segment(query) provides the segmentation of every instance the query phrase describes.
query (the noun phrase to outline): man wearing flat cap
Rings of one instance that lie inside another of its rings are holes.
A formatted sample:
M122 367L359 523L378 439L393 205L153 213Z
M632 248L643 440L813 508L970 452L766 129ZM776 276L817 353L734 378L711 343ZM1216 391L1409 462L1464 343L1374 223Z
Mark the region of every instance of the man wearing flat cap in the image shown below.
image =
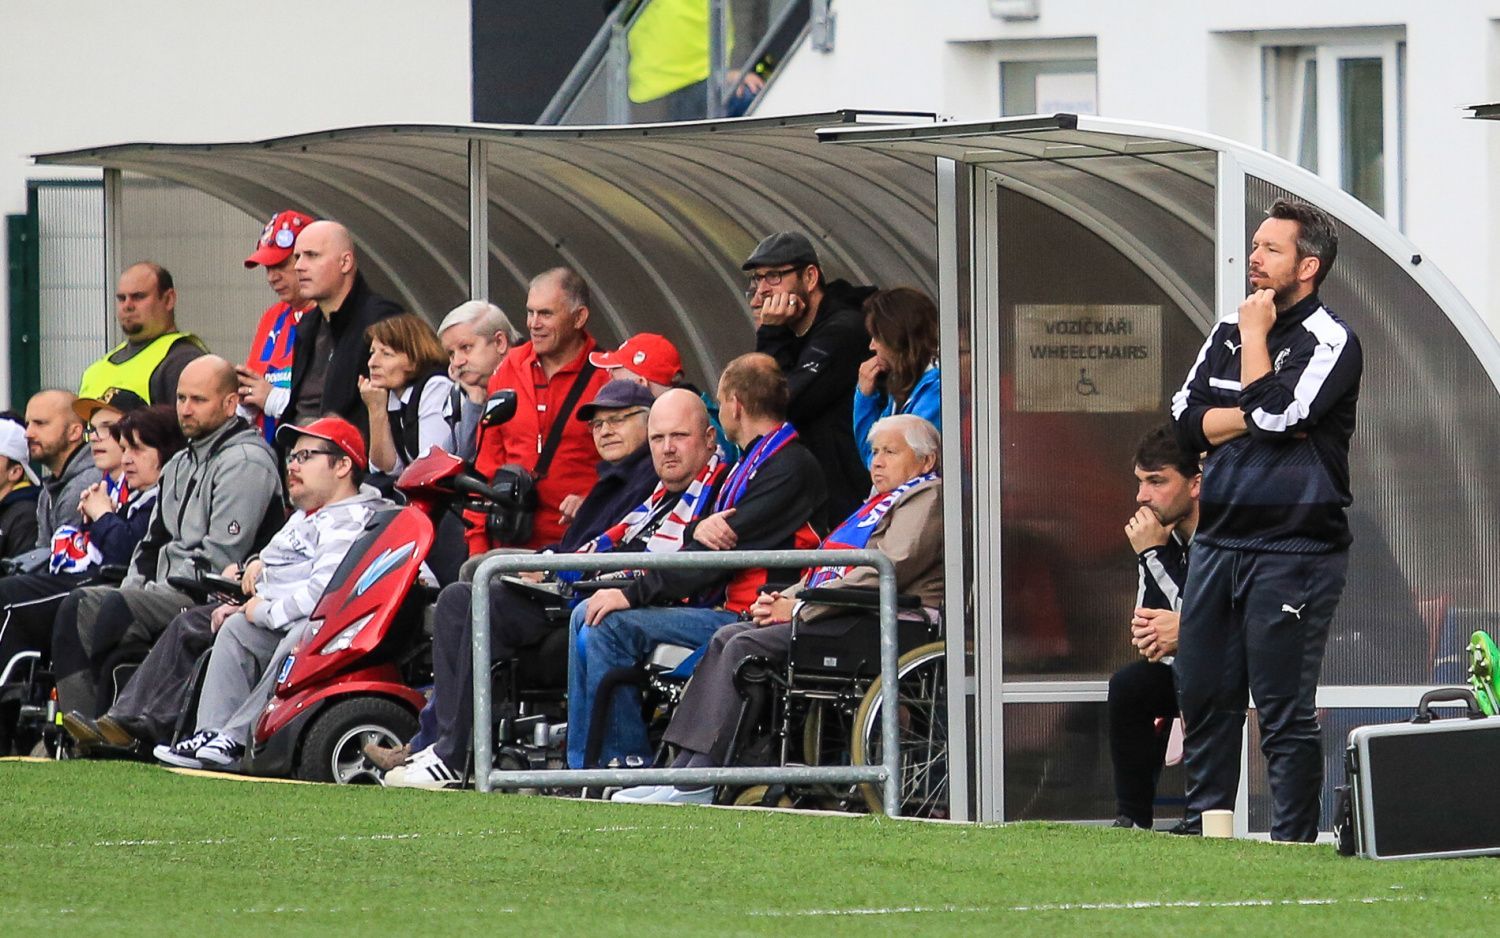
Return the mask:
M774 358L787 377L790 393L788 418L823 470L829 496L820 520L847 518L867 498L871 483L852 436L852 398L861 364L870 354L862 304L876 287L855 286L842 279L827 281L811 241L801 232L780 232L763 239L741 268L748 272L746 294L757 327L756 350Z

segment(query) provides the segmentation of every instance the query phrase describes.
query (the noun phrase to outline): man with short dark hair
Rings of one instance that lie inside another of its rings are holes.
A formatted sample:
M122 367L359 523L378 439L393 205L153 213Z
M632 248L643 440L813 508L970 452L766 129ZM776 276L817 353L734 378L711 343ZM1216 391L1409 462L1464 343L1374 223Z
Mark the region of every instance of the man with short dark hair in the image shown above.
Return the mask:
M168 585L169 576L195 577L197 557L217 571L244 561L261 531L279 514L280 481L273 454L257 430L236 414L240 398L235 367L216 354L195 358L183 371L177 391L178 421L189 445L170 459L160 475L160 494L145 537L135 548L122 586L88 586L71 592L57 613L52 644L60 709L90 716L102 711L94 683L119 649L134 646L145 652L176 615L194 604L191 598Z
M1317 292L1337 257L1337 232L1327 215L1306 203L1277 201L1255 233L1247 264L1251 295L1212 331L1171 407L1185 449L1206 451L1194 558L1183 602L1179 646L1174 664L1184 724L1188 795L1184 831L1199 832L1203 810L1233 808L1239 783L1242 733L1249 694L1255 699L1273 804L1271 839L1312 842L1318 833L1323 763L1315 696L1329 627L1344 586L1351 536L1345 510L1352 500L1348 460L1362 369L1361 345L1351 328L1322 304Z
M829 498L818 517L822 522L841 520L866 501L871 482L853 437L853 395L861 363L871 355L862 304L876 288L852 285L843 279L827 281L812 242L801 232L779 232L764 239L741 267L749 273L746 295L757 327L756 350L773 356L785 375L790 395L787 416L821 466Z
M570 496L584 497L594 485L595 449L587 426L573 419L579 406L590 400L609 381L607 373L587 361L597 344L587 330L591 313L589 288L575 270L558 266L532 278L527 297L527 330L531 341L511 349L491 378L487 389L492 398L500 392L514 394L514 416L491 426L481 422L475 469L488 480L503 466L512 465L539 476L535 484L536 504L530 537L517 542L493 543L483 515L470 511L467 540L471 556L501 546L536 548L561 540L571 518L562 511ZM543 473L536 472L543 456L549 457ZM548 447L555 430L558 434L555 447Z
M1108 694L1109 734L1117 806L1115 827L1149 829L1153 828L1155 790L1165 758L1171 724L1178 712L1170 659L1177 649L1178 615L1188 570L1188 549L1198 522L1197 496L1201 477L1197 454L1182 449L1170 424L1154 428L1138 445L1134 462L1138 509L1125 525L1125 534L1136 555L1139 583L1132 625L1132 643L1142 657L1111 675Z
M345 417L368 436L368 411L359 392L358 379L368 374L369 345L364 331L375 322L403 312L396 303L371 291L359 266L353 238L345 225L323 219L306 225L294 239L293 266L302 299L317 305L317 315L306 314L298 321L286 410L282 414L283 422L307 422L329 414Z
M745 455L726 475L713 502L712 513L689 528L683 550L745 550L816 549L820 540L807 521L826 500L816 462L786 417L787 382L772 357L754 352L729 362L717 387L724 429ZM583 646L570 660L568 760L570 767L583 769L595 691L608 672L640 662L661 642L697 647L707 643L718 628L741 617L755 602L763 585L795 583L800 571L753 569L730 572L719 569L649 570L620 589L601 589L574 610L570 628L581 635ZM610 709L600 760L625 765L644 764L651 757L636 695L631 688L619 688ZM659 398L651 413L654 457L659 425L691 405L693 432L708 435L703 445L713 447L713 434L701 401L689 391L676 388ZM662 446L670 441L663 430Z
M80 526L82 522L79 503L84 491L98 479L89 448L84 445L84 425L72 408L76 396L66 390L48 389L35 393L27 403L25 436L31 461L42 465L47 471L36 500L36 524L35 547L13 558L19 571L30 573L46 571L50 559L53 533L64 525Z
M110 387L125 388L150 403L172 402L180 375L187 364L208 350L196 336L178 331L175 316L176 294L172 275L161 265L146 260L126 268L119 277L115 296L117 323L126 340L88 367L80 380L79 397L96 398Z

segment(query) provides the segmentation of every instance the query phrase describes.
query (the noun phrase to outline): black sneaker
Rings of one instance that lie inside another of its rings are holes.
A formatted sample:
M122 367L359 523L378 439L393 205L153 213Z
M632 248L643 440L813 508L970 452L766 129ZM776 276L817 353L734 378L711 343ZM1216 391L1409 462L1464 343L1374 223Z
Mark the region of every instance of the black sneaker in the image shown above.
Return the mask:
M218 735L215 731L203 730L171 746L159 745L154 748L153 754L157 760L178 767L200 769L204 766L195 756L200 748Z
M1194 823L1187 819L1183 819L1167 830L1168 834L1183 836L1202 836L1201 826L1201 822Z
M244 754L246 748L228 735L217 734L196 751L196 759L205 766L210 765L227 768L236 764Z
M1128 816L1120 815L1115 820L1111 826L1112 829L1134 829L1151 830L1150 825L1143 825L1136 822Z

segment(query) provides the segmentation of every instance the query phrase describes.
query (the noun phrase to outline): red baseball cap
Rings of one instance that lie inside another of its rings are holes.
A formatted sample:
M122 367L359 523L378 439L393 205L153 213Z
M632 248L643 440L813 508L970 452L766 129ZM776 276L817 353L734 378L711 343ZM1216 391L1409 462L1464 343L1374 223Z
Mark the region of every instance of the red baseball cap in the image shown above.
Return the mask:
M618 350L591 353L590 361L595 367L606 368L617 367L625 369L654 383L665 385L672 385L682 371L680 356L674 345L660 334L642 333L628 338Z
M294 210L286 210L277 214L266 224L257 242L254 252L245 260L244 265L247 269L260 265L271 267L280 264L292 254L296 238L300 231L316 219Z
M283 425L276 429L277 442L287 446L291 446L291 437L298 435L307 435L330 442L351 458L354 464L362 470L368 469L368 464L365 440L359 430L350 422L340 417L331 416L316 419L305 426Z

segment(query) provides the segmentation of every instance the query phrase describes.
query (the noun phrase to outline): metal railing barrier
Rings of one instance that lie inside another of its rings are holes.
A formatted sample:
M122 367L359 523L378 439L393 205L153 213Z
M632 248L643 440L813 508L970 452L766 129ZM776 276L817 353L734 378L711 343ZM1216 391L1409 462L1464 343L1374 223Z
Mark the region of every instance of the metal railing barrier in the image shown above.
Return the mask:
M640 785L722 785L799 783L881 783L886 816L898 817L900 808L900 754L898 744L898 648L896 609L897 590L894 566L886 556L875 550L779 551L749 551L607 554L501 554L483 560L474 574L471 614L473 661L475 787L483 793L498 788ZM603 572L625 570L787 568L833 565L866 566L879 572L879 591L882 763L871 766L758 766L735 767L495 771L493 766L490 607L492 580L498 575L537 571Z

